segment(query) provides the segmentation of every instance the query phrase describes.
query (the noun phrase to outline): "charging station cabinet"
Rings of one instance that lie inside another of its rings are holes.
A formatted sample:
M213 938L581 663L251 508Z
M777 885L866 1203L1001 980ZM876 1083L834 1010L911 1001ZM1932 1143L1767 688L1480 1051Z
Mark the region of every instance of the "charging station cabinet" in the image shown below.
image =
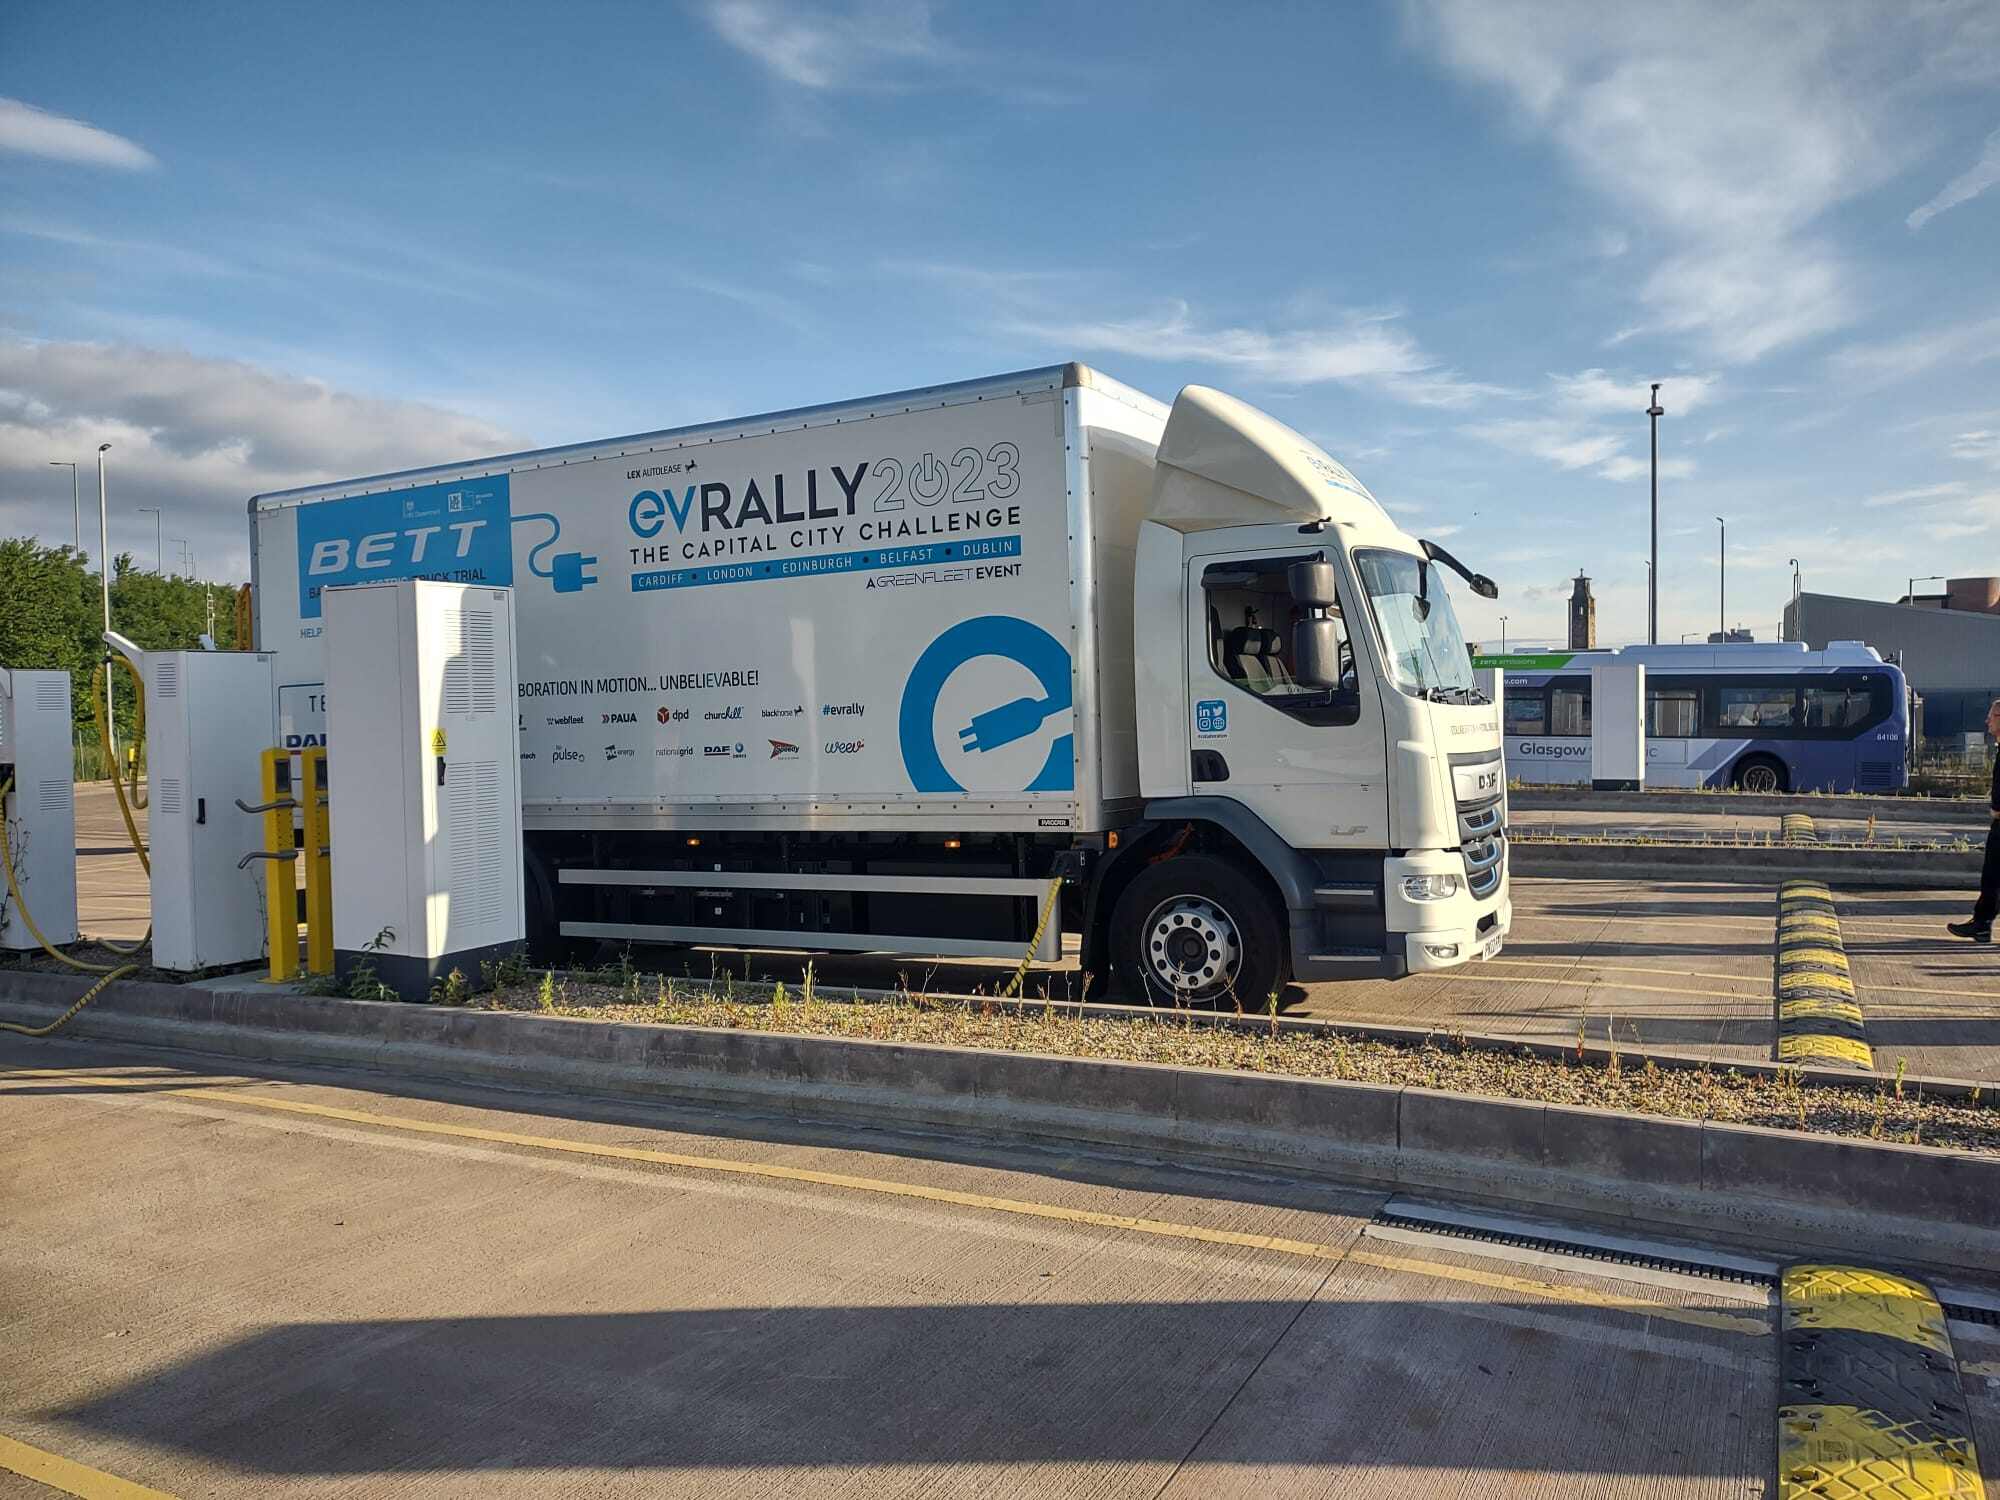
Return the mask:
M261 824L236 806L261 801L261 755L276 742L276 701L273 659L269 653L141 650L121 637L109 642L139 668L146 692L150 880L154 966L183 973L254 961L268 954L263 871L256 865L238 868L245 853L261 847Z
M6 835L23 901L47 942L58 946L74 942L78 937L71 689L69 673L58 670L0 670L0 782L14 781L0 814L6 818ZM0 949L16 951L39 950L40 946L0 878Z
M480 963L514 952L525 938L514 609L512 590L416 579L329 589L322 594L335 966L342 976L366 962L379 980L407 999L423 999L436 979L456 968L477 983Z
M1592 698L1590 739L1592 787L1596 790L1642 790L1644 785L1647 751L1644 715L1645 693L1645 667L1641 664L1594 664L1590 670Z

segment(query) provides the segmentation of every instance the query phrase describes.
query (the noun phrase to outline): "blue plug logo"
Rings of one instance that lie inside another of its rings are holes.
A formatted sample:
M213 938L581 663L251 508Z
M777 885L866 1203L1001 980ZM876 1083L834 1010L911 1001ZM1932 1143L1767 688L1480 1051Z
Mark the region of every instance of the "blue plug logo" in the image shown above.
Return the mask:
M552 579L555 593L576 593L599 582L592 570L599 559L576 552L557 555L553 560Z
M1019 617L987 616L962 621L943 632L919 656L906 683L899 711L899 735L904 763L916 791L961 793L965 790L945 766L936 748L934 726L940 696L948 679L964 664L980 656L994 656L1020 663L1039 681L1044 696L1019 698L980 713L956 732L962 749L984 753L1012 744L1035 732L1049 718L1072 707L1071 659L1068 650L1047 631ZM1074 786L1074 735L1065 733L1054 738L1042 767L1024 791L1071 790Z

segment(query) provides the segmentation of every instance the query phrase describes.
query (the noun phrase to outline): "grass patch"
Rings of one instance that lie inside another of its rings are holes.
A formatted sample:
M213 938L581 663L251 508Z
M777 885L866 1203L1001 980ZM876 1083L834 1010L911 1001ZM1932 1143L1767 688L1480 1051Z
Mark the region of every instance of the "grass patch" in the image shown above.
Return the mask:
M1941 1147L2000 1156L2000 1107L1977 1091L1968 1098L1927 1097L1898 1070L1895 1080L1859 1076L1853 1085L1808 1082L1792 1070L1753 1075L1725 1067L1661 1067L1650 1059L1567 1052L1559 1057L1473 1044L1458 1034L1442 1034L1406 1044L1323 1029L1280 1028L1276 1013L1223 1017L1168 1011L1141 1017L1108 1014L1046 998L1011 1004L984 997L937 997L907 989L888 999L829 997L806 973L800 986L764 988L653 976L643 980L621 965L606 976L547 976L476 999L475 1005L582 1019L937 1044L1117 1061L1135 1061L1402 1086Z

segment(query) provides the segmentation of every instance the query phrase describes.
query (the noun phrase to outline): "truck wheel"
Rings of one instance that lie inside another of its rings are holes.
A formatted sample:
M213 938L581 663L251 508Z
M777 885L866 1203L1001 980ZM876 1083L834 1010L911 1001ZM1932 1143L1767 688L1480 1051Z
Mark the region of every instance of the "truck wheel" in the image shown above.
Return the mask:
M1785 769L1781 763L1766 756L1752 755L1738 762L1734 768L1733 779L1737 789L1755 793L1782 793L1788 789Z
M529 961L539 966L566 969L580 967L596 953L597 939L566 937L560 935L553 883L547 866L531 851L526 857L524 876L526 950Z
M1114 974L1121 992L1157 1003L1203 1006L1239 1002L1244 1009L1263 1010L1269 996L1285 982L1283 934L1268 894L1238 866L1208 855L1185 855L1166 860L1143 871L1123 893L1114 912L1110 931Z

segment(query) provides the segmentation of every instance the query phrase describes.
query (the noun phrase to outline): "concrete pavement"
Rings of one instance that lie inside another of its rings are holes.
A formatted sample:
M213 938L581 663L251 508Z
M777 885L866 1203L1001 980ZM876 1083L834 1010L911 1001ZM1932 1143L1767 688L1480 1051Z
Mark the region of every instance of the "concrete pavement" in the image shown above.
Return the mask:
M939 1137L806 1127L742 1114L642 1111L517 1094L431 1094L362 1074L243 1079L161 1053L0 1042L0 1122L9 1146L0 1302L12 1356L0 1366L0 1434L176 1495L921 1495L1760 1496L1772 1480L1776 1352L1762 1290L1366 1231L1380 1197L1324 1185L1198 1173L1106 1155L993 1149ZM2000 1455L1995 1381L1966 1380L1984 1451ZM2000 1341L1954 1323L1966 1362L2000 1362Z

